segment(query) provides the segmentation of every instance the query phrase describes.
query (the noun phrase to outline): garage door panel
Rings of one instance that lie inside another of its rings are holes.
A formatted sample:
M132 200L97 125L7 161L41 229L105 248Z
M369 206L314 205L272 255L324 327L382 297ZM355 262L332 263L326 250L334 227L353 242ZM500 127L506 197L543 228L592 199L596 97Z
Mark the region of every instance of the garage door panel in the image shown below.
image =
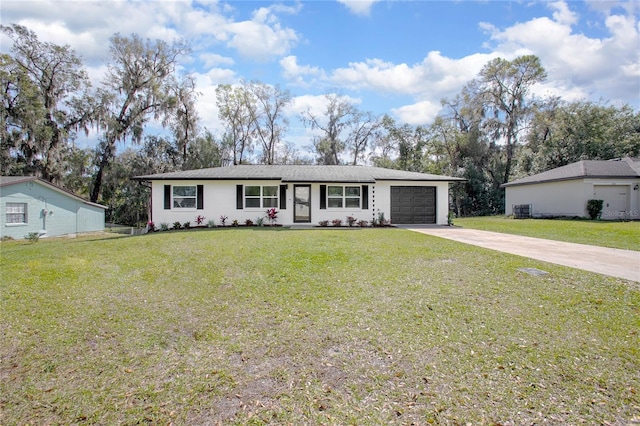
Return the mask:
M436 223L436 187L408 186L391 186L391 219L393 223L406 224L421 224Z

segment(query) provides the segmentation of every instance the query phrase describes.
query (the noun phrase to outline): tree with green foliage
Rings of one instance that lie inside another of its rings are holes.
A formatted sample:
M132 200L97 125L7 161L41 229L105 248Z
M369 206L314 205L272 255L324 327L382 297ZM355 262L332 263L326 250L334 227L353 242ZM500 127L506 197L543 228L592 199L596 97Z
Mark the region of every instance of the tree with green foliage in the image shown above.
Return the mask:
M111 39L110 52L110 61L106 78L98 92L99 105L96 114L98 127L103 132L97 151L97 168L90 194L91 201L97 202L99 198L104 174L115 156L117 142L130 138L131 142L137 143L141 141L145 124L153 119L164 125L168 124L178 102L176 91L174 74L178 57L189 50L184 43L176 41L171 45L161 40L144 40L136 34L126 37L116 34Z
M511 173L512 165L521 134L533 111L534 102L530 96L530 90L532 86L545 80L547 75L538 57L531 55L524 55L510 61L500 58L496 58L485 65L480 72L478 78L473 80L465 86L462 92L468 107L481 111L482 121L481 126L483 130L490 139L492 145L499 145L503 147L504 157L504 165L501 176L494 176L500 184L508 182Z
M186 165L190 144L197 138L199 129L198 130L199 116L196 107L197 96L195 79L190 74L181 80L168 85L169 89L173 91L173 96L175 99L175 109L172 113L170 119L170 127L178 149L182 154L182 163Z
M189 145L187 158L181 167L185 170L199 169L206 168L218 167L222 166L223 160L223 148L221 143L215 140L214 136L210 131L205 129L204 134L197 136L195 140Z
M603 105L586 101L565 102L554 98L548 100L536 113L533 117L525 145L519 154L517 175L521 177L558 167L582 160L606 160L628 156L632 157L640 155L640 113L635 111L628 105L617 106L611 105Z
M2 173L33 174L51 182L59 183L64 173L65 165L64 155L70 140L74 138L74 132L80 129L87 131L91 120L91 111L87 95L90 84L81 60L70 47L40 41L34 32L20 25L14 24L10 26L0 26L0 30L12 40L11 55L2 54L0 58L0 78L3 90L1 126L2 138Z
M374 158L374 164L397 169L411 171L424 171L424 158L429 136L427 131L424 127L418 126L416 127L406 124L399 126L394 119L387 115L381 118L381 127L385 132L376 136L376 148L382 152L382 157Z
M313 140L312 147L316 155L316 160L318 164L329 165L339 165L341 162L340 157L343 153L346 147L344 131L346 131L350 125L353 116L357 110L355 106L349 99L333 94L325 94L326 106L324 114L322 115L315 113L308 109L301 117L304 124L314 130L319 130L322 134Z

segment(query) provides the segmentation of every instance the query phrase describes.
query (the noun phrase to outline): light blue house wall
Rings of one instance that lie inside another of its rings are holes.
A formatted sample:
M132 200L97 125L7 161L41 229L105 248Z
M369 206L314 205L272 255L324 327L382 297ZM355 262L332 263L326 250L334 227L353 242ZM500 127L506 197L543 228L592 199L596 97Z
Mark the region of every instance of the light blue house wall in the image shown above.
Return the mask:
M16 239L21 239L31 232L46 233L45 236L56 236L105 230L105 207L95 203L91 203L46 182L35 178L14 178L2 177L0 183L0 237L7 236Z

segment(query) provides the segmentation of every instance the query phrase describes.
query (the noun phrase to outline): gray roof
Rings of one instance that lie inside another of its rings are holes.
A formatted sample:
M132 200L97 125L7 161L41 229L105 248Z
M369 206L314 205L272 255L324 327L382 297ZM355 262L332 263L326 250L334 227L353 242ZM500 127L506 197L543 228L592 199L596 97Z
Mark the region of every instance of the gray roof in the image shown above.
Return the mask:
M137 180L279 180L283 182L336 182L359 183L372 183L383 180L428 181L461 181L465 179L453 177L365 166L335 166L313 165L237 165L226 167L221 167L139 176L133 178Z
M585 178L636 178L640 177L640 159L632 158L621 159L604 161L600 160L583 160L537 174L513 181L502 185L504 187L559 181L580 179Z
M37 180L39 178L32 176L0 176L0 187L29 181Z

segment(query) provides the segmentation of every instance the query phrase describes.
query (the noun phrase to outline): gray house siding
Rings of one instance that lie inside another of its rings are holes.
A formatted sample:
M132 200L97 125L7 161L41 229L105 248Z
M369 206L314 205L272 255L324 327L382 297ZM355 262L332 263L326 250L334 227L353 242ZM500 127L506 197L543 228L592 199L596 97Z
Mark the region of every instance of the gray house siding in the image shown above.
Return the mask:
M5 185L0 188L0 237L10 237L16 239L22 239L28 234L34 232L43 233L47 236L56 236L104 230L105 207L90 203L38 180L30 180L28 181ZM17 219L13 211L20 210L26 206L25 216L26 220L19 223L8 223Z

